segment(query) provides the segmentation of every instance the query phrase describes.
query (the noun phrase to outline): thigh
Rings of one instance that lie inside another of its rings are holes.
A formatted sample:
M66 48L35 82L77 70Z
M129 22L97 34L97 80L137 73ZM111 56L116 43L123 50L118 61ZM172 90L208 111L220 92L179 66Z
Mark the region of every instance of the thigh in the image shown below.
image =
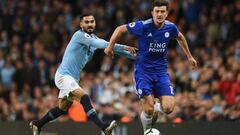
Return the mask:
M81 88L76 80L72 77L68 75L63 75L57 72L55 76L55 84L58 88L60 90L59 94L59 98L63 99L63 98L67 96L68 97L71 92Z
M59 108L64 111L67 111L71 106L73 102L71 99L63 98L64 99L59 99Z
M142 73L135 72L134 75L135 86L136 90L136 94L141 98L145 96L152 95L153 95L152 91L153 87L152 80L150 76L146 74Z
M83 95L87 94L81 87L80 88L70 92L69 96L74 100L80 100Z
M155 97L164 96L174 96L174 91L172 86L171 85L170 79L168 74L164 75L155 76L154 90L153 92Z

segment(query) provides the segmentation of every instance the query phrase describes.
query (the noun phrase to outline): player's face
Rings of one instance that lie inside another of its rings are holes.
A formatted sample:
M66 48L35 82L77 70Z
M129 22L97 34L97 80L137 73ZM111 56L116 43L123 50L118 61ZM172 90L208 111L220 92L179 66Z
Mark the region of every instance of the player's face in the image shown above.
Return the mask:
M164 20L165 20L168 15L167 7L165 6L158 6L160 7L157 6L153 8L152 13L153 20L155 23L155 24L159 25L157 24L162 24Z
M95 29L96 25L95 18L92 16L86 16L84 17L83 17L82 21L80 23L81 28L86 32L89 33L93 33L93 32Z

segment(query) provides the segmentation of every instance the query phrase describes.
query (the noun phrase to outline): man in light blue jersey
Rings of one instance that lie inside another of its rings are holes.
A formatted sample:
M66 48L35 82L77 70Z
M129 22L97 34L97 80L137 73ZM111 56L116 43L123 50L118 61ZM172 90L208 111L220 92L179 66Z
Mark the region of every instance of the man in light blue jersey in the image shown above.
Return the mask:
M175 103L174 98L174 93L167 70L167 56L166 58L168 44L171 39L176 39L186 55L188 59L191 68L195 69L197 65L196 60L192 56L189 50L188 45L182 33L178 29L176 25L166 20L165 20L168 14L168 0L155 0L152 4L152 18L144 21L139 21L120 26L116 28L109 42L108 47L104 50L107 55L114 55L112 50L114 45L118 40L123 33L127 32L138 37L138 56L137 60L135 64L134 75L136 86L136 92L141 99L143 110L140 116L144 131L153 126L157 119L157 115L159 111L163 113L168 114L172 112L174 108ZM159 99L160 103L154 104L154 98Z
M93 33L96 25L95 19L92 14L85 14L80 17L80 25L82 29L74 33L66 49L61 63L56 72L55 77L55 85L60 89L59 96L59 104L57 107L50 109L48 113L43 117L39 120L37 120L30 122L30 126L33 130L33 135L39 135L42 127L48 122L57 118L62 115L67 113L68 108L72 105L73 100L80 101L89 119L90 119L107 135L111 135L113 129L117 126L116 121L113 121L109 124L103 122L98 116L96 111L91 104L91 100L85 91L80 87L78 83L80 80L80 74L83 68L93 55L96 49L103 49L107 47L107 42L104 40L99 38ZM136 48L130 47L123 45L118 44L112 49L118 54L127 57L131 59L137 59L135 54Z

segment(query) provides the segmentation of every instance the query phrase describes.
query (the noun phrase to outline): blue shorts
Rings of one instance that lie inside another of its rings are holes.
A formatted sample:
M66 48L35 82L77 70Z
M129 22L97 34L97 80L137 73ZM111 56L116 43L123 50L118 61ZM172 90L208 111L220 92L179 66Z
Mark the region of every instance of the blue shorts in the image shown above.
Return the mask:
M165 96L174 96L174 91L172 86L171 85L170 79L168 73L154 74L149 74L142 72L135 71L134 74L135 83L136 87L136 91L137 95L141 98L144 96L153 95L154 97Z

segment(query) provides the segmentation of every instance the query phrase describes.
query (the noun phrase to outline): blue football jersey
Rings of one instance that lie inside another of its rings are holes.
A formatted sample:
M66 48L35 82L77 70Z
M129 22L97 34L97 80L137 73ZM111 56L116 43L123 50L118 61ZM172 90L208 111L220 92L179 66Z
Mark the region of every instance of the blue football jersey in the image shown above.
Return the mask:
M130 34L134 35L138 37L138 58L135 64L135 68L139 71L150 73L160 73L167 72L167 60L166 56L167 52L167 48L170 40L177 37L179 32L177 26L173 23L169 21L165 20L162 28L157 28L154 24L152 18L147 20L134 22L127 24L127 28Z

